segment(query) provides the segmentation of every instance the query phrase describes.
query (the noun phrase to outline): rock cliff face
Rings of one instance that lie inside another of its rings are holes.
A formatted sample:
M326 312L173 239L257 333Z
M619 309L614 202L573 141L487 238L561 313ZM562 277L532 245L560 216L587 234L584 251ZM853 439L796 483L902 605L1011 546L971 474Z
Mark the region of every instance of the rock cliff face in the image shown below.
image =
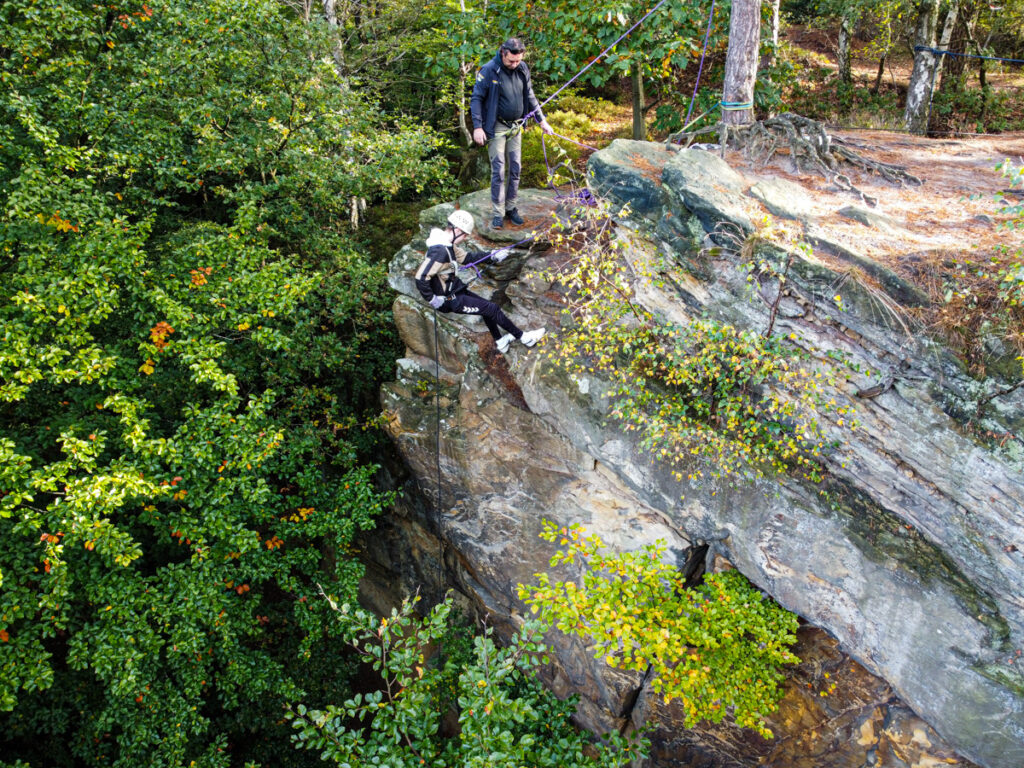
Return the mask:
M1024 766L1024 681L1019 654L1024 642L1024 473L1019 441L985 442L964 426L966 414L982 413L979 430L1012 435L1024 426L1024 390L977 404L1007 381L975 381L946 349L913 326L913 310L929 300L907 275L926 277L935 255L983 234L985 205L956 194L958 180L938 174L932 193L946 200L941 225L905 213L923 201L875 185L885 215L850 205L819 180L768 173L700 149L670 151L658 144L617 140L589 160L590 187L622 210L615 236L626 241L629 257L661 273L661 281L635 279L634 300L664 319L680 323L703 315L760 332L767 326L770 307L748 288L747 273L728 249L708 248L710 232L752 233L766 214L798 222L814 252L797 253L774 326L818 357L839 351L863 368L836 397L856 404L860 428L826 460L828 494L788 476L731 488L682 484L609 421L601 376L571 377L539 347L499 355L478 319L434 314L418 297L410 276L422 257L422 235L451 211L450 203L423 212L421 237L400 250L391 266L395 319L407 348L395 380L381 391L391 433L419 489L366 545L371 566L368 593L431 585L441 570L506 632L522 611L515 587L546 567L552 551L537 538L542 519L582 523L616 549L634 550L661 538L681 566L726 561L806 622L797 651L804 661L792 674L782 706L772 722L774 742L724 726L683 730L681 713L648 697L639 679L605 667L576 642L553 634L557 654L549 676L555 691L581 693L580 722L598 732L645 719L656 722L654 765L923 766L976 763L991 768ZM528 192L521 201L525 230L478 231L480 246L517 242L532 227L541 234L503 264L489 267L472 289L502 301L517 324L559 332L565 293L547 270L566 255L542 233L552 214L567 208L549 192ZM963 187L972 194L999 187L986 158ZM489 221L486 190L458 201L481 222ZM910 140L898 152L927 164L928 145Z

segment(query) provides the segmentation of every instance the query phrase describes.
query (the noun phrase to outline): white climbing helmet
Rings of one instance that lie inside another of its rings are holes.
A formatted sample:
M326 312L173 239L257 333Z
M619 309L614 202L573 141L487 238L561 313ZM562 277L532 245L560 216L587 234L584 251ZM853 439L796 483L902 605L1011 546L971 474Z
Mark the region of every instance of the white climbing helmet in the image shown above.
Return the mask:
M455 210L449 216L447 220L452 226L457 228L468 235L472 233L474 226L474 220L471 214L465 210Z

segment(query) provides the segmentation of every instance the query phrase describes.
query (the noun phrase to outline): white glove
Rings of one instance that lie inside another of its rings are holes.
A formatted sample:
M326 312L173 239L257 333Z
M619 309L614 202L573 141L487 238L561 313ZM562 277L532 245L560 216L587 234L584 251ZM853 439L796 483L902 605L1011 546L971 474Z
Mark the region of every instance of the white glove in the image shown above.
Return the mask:
M436 309L440 309L444 302L444 298L440 296L435 295L430 299L429 303L432 308Z
M500 263L508 257L511 253L511 249L505 248L506 249L501 249L492 253L490 257L494 263Z

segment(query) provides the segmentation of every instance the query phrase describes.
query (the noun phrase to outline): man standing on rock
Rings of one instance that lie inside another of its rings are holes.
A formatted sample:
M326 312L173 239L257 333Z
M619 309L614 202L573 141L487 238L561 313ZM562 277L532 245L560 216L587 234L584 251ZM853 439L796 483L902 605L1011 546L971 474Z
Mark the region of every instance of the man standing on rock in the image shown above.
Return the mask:
M469 256L474 262L488 256L488 252L467 252L459 246L473 230L475 220L467 210L456 210L449 215L447 229L432 228L427 240L426 257L414 275L417 288L425 300L439 312L477 315L481 317L495 341L497 349L504 354L515 339L530 348L543 337L546 329L542 328L523 333L505 314L497 304L473 293L457 276L457 268ZM491 260L500 264L509 254L509 249L502 249L489 254ZM499 328L505 331L504 336L499 332Z
M480 69L477 75L470 103L470 110L474 128L473 139L479 146L487 143L491 170L491 196L493 213L492 228L501 229L506 218L518 227L524 222L517 210L516 203L521 170L522 133L526 117L530 116L538 122L545 133L550 134L554 131L544 118L532 87L529 69L524 61L525 45L519 38L511 37L502 44L497 55Z

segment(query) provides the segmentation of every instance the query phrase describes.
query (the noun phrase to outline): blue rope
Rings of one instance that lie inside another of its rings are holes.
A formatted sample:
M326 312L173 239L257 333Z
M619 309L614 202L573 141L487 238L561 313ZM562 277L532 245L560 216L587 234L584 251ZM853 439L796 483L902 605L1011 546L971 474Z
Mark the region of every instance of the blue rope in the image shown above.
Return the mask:
M970 58L997 61L1011 63L1017 63L1024 64L1024 59L1015 59L978 55L966 54L919 45L914 47L914 51L927 51L939 55L945 55L955 57Z
M753 102L730 102L720 101L719 104L723 111L738 111L752 109L753 107Z

